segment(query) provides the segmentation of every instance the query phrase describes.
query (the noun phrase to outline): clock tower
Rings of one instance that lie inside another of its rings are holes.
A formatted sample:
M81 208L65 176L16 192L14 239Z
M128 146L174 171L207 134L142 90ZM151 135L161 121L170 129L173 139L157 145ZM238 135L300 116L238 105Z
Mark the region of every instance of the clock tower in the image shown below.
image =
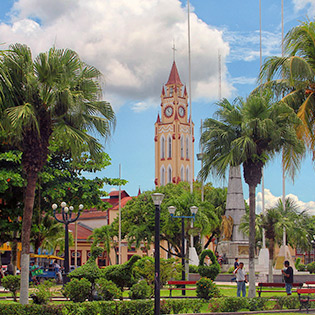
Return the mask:
M161 116L159 113L155 125L155 186L165 185L170 182L177 183L180 181L186 181L190 182L194 177L194 159L194 150L193 141L194 143L193 130L194 126L191 121L191 117L188 117L188 97L186 88L181 82L176 65L174 60L167 83L162 87L161 100Z

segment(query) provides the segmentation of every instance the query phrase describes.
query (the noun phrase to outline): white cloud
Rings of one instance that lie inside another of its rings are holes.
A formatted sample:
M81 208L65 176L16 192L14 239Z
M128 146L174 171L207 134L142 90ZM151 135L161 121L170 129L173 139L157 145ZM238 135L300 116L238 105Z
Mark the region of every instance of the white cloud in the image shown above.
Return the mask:
M231 83L236 84L256 84L257 80L257 78L253 78L242 76L240 77L235 77L231 79L230 78Z
M315 203L314 201L304 202L300 200L299 200L298 196L297 196L293 194L288 194L287 193L286 198L290 197L289 198L295 201L298 206L300 211L307 210L310 215L315 215ZM265 189L265 194L264 198L265 204L265 209L268 209L273 207L276 206L277 202L283 197L281 196L274 196L269 189ZM262 209L262 193L258 192L256 196L256 213L261 213ZM247 203L249 202L247 199Z
M238 61L245 61L249 62L260 58L260 36L259 31L253 32L252 31L246 32L238 32L227 30L225 30L223 38L230 44L231 52L227 59L227 62ZM262 53L263 57L274 55L281 53L281 33L277 31L273 33L265 31L262 31Z
M172 44L174 39L176 46L176 61L183 83L188 85L187 46L187 13L179 0L88 0L54 0L17 0L11 12L11 24L0 24L0 41L9 44L17 42L25 43L31 47L34 55L46 50L54 44L59 48L69 48L77 51L84 60L100 69L104 75L106 84L105 89L106 97L116 109L127 101L133 105L134 110L142 110L146 108L151 100L150 106L157 106L162 85L167 81L172 62ZM222 94L226 97L230 96L233 87L226 80L227 69L224 65L229 52L229 45L223 38L223 31L212 28L197 17L195 13L191 13L192 87L193 98L217 99L218 91L218 51L220 51L222 62Z
M299 11L305 8L305 7L308 8L308 14L311 19L315 17L315 4L314 0L293 0L294 7L295 11Z

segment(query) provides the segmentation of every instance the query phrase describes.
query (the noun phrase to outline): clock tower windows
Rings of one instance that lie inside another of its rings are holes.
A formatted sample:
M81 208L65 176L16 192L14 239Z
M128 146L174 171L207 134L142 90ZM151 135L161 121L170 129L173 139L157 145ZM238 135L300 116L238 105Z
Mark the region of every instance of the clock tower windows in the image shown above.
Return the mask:
M161 168L161 185L164 186L165 184L165 169L163 165Z
M164 135L162 135L161 140L161 159L165 159L165 140Z
M181 155L181 159L184 159L184 139L183 134L180 139L180 147Z
M172 169L170 165L168 167L168 183L171 183L172 181Z
M172 138L169 134L168 139L168 159L171 159L172 157Z
M188 161L189 157L189 138L190 137L186 136L186 158Z

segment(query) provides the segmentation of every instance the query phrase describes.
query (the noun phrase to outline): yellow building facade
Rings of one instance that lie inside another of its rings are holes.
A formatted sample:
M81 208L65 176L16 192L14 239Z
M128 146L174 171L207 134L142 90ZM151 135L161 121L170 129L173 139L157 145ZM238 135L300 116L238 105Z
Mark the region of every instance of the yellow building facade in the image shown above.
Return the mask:
M181 181L185 181L190 182L194 177L194 136L194 127L188 112L188 96L187 91L180 79L175 61L174 60L171 70L168 81L162 89L161 98L161 114L158 114L157 120L155 124L155 185L159 187L171 183L177 183Z

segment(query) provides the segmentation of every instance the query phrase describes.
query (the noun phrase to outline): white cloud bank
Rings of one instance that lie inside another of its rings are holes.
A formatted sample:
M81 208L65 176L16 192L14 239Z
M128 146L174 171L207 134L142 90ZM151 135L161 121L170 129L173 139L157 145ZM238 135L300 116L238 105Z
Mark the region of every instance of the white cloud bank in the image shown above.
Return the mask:
M308 12L308 15L310 19L313 19L315 16L315 1L313 0L293 0L294 7L296 11L299 11L305 8L307 8Z
M25 43L31 47L34 55L46 50L55 44L57 48L69 48L77 51L84 61L99 68L104 75L105 81L105 98L110 101L116 109L128 101L136 111L144 110L149 106L157 106L159 102L158 98L163 84L167 81L172 61L173 53L171 49L174 40L176 44L176 61L183 83L188 85L187 46L187 12L179 0L66 0L16 0L10 15L10 23L0 23L0 42L7 45L17 42ZM195 98L202 98L210 101L216 99L218 94L218 52L220 51L222 62L222 96L229 97L233 88L226 79L225 59L229 53L229 45L223 38L223 32L211 27L198 18L195 13L191 13L192 80L192 92Z
M290 197L289 198L296 202L297 206L298 206L300 211L307 210L310 215L315 215L315 203L314 201L306 202L299 200L297 196L293 194L289 194L285 196L287 197L286 198ZM265 189L265 209L273 208L282 197L283 196L274 196L269 189ZM256 213L260 213L262 209L262 193L258 192L256 196ZM248 199L247 202L248 204Z

